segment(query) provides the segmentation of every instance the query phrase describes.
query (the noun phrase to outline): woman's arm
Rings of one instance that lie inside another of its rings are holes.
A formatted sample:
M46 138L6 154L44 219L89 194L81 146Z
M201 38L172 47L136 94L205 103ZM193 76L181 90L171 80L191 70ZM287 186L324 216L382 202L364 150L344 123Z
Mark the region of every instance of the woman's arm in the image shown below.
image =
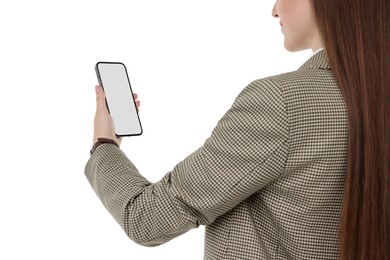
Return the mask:
M207 225L274 180L282 174L287 154L288 127L286 111L282 95L277 85L269 80L254 81L240 93L233 105L221 119L204 145L177 165L157 183L151 183L143 177L132 163L120 149L112 144L103 144L97 148L86 165L85 173L96 193L108 210L122 227L130 238L141 245L152 246L163 243L199 225ZM95 135L100 126L95 123ZM99 120L104 123L109 123L110 119ZM146 158L152 162L154 158Z

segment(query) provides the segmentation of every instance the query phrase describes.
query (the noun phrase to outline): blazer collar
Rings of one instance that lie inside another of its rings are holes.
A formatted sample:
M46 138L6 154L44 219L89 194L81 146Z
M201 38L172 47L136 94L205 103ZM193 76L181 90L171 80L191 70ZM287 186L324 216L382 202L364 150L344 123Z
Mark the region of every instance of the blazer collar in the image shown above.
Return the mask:
M322 50L312 56L309 60L304 63L298 70L309 69L316 69L314 68L323 69L331 69L326 55L325 50Z

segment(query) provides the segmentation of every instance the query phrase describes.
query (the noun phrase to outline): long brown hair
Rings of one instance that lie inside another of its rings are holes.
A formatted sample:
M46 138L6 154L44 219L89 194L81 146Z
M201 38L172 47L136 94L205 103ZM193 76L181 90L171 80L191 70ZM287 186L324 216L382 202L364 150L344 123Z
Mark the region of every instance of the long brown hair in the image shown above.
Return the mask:
M390 0L312 0L311 2L318 28L321 34L330 65L343 95L347 109L349 124L349 135L348 162L345 191L340 226L340 249L341 259L365 260L390 259L390 107Z

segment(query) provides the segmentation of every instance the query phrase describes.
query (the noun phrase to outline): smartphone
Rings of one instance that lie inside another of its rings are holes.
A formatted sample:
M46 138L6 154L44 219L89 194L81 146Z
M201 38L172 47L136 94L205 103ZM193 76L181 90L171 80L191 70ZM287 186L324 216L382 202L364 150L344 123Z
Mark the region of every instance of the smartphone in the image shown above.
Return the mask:
M138 112L131 87L128 75L127 70L124 64L120 62L98 62L95 66L97 77L100 85L105 93L106 99L106 104L109 112L113 119L115 128L115 132L118 137L125 136L132 136L141 135L143 131L139 117Z

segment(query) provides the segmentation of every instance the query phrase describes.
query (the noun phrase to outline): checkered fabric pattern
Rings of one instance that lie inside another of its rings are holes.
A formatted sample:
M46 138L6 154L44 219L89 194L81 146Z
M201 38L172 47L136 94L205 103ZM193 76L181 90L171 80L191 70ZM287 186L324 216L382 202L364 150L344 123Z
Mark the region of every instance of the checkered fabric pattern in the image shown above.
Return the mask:
M244 88L231 107L221 119L203 146L179 163L157 183L152 183L145 179L121 150L112 144L101 145L91 156L85 167L85 174L96 193L108 210L132 240L144 246L156 246L200 225L206 226L204 259L216 260L243 259L339 259L338 231L343 197L347 158L347 119L344 101L331 71L324 51L320 51L296 71L254 81Z

